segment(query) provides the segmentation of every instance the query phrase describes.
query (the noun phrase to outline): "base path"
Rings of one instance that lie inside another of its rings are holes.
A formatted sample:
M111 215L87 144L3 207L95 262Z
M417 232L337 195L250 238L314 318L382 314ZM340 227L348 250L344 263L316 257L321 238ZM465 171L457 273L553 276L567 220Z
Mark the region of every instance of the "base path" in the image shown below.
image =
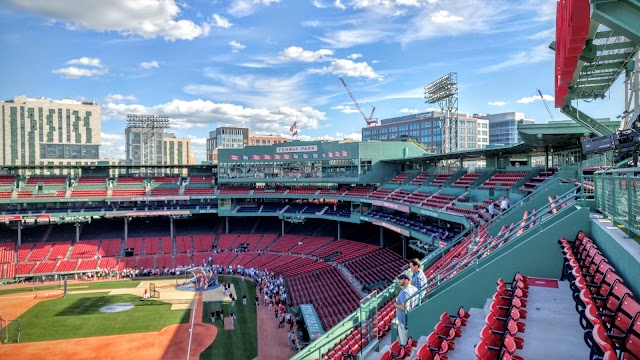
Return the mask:
M287 339L289 326L287 325L283 328L278 328L278 322L274 316L274 311L269 309L261 303L257 308L257 322L258 344L258 356L253 360L284 360L292 357L297 353L288 346Z

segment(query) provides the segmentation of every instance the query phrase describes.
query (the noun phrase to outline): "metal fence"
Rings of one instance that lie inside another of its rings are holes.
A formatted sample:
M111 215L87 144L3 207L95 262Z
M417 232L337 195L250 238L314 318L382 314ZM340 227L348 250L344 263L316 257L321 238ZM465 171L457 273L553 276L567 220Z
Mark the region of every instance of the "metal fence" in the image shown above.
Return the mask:
M594 174L594 189L596 204L599 210L614 221L626 227L629 233L632 232L640 236L640 168L633 168L631 169L621 169L601 171Z

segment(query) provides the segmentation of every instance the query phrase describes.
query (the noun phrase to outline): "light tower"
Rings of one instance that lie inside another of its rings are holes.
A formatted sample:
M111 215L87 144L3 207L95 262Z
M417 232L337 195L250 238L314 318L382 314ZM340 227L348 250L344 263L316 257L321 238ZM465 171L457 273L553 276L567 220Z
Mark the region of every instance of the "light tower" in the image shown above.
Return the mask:
M127 128L125 130L127 146L126 145L127 158L131 165L139 165L143 166L150 165L162 165L164 161L163 141L164 129L169 127L169 120L168 116L128 114L126 121ZM150 169L150 173L156 171Z
M437 103L440 107L441 113L442 141L442 152L445 153L455 152L459 150L458 133L458 94L457 73L453 72L445 75L424 87L424 94L425 102L431 104Z

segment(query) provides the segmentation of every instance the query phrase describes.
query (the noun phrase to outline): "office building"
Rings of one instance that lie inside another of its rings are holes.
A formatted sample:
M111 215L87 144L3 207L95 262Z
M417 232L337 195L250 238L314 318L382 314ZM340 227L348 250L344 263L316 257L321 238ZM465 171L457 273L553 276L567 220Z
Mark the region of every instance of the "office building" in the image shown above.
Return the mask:
M132 165L184 165L193 163L193 157L190 140L185 138L176 138L175 134L164 132L169 125L169 120L167 116L145 115L139 115L129 114L127 117L127 127L125 131L126 155L127 164Z
M504 145L508 146L523 142L517 130L518 125L525 124L534 124L536 120L525 119L525 114L518 112L507 112L505 113L483 115L482 118L489 121L490 133L490 137L489 141L491 145Z
M17 96L12 100L7 100L1 103L0 116L0 165L84 165L95 164L99 157L99 148L101 141L101 113L100 106L93 102L82 102L68 99L62 100L53 100L45 98L39 98L33 99L22 96Z
M209 137L206 142L207 160L218 163L218 149L241 149L247 146L255 146L270 145L288 142L288 138L272 134L268 135L256 134L254 131L247 128L229 127L219 127L209 133Z

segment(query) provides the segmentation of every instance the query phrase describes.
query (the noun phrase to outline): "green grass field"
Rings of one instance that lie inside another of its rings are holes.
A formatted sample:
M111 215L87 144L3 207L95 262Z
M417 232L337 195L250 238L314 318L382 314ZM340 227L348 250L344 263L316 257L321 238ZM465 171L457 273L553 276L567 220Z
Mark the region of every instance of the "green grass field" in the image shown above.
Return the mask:
M255 291L253 282L249 281L244 281L239 278L220 276L220 281L234 284L239 301L236 301L236 306L232 307L228 304L224 304L220 302L212 302L204 303L203 320L204 323L211 323L210 312L222 308L226 317L233 311L236 315L235 330L231 331L224 331L224 325L219 321L214 324L218 329L218 334L212 345L203 352L200 357L201 360L218 359L250 360L257 356L258 343L257 342L257 320L255 300ZM242 294L247 294L247 306L242 306Z
M40 302L20 316L21 322L21 342L34 342L111 335L158 331L170 324L189 323L190 310L171 310L171 304L158 301L140 301L140 296L126 295L107 295L107 293L92 293L90 294L71 294L59 299ZM122 302L129 302L136 306L131 310L117 313L103 313L98 311L102 306ZM16 342L17 330L17 322L12 322L9 326L9 341Z
M141 280L142 279L137 279L133 280L105 281L88 282L68 284L68 291L81 290L90 290L128 288L137 287ZM0 296L18 293L26 293L35 290L58 290L62 291L63 287L61 281L59 286L58 284L53 285L49 285L50 283L44 285L37 283L33 286L11 289L0 290Z

